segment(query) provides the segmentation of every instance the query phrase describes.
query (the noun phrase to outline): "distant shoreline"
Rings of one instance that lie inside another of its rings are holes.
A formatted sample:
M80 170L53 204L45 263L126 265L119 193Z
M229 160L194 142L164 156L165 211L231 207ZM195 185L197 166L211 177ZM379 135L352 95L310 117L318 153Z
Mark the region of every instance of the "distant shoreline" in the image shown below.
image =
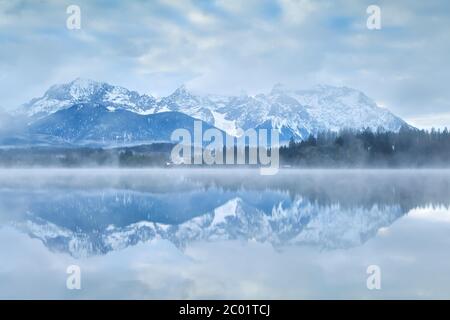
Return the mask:
M62 173L67 172L106 173L110 172L131 173L143 173L147 172L152 173L167 173L171 172L175 173L179 172L190 173L229 173L230 171L252 173L259 174L259 168L242 168L196 167L189 168L187 167L144 167L140 168L112 167L33 167L0 167L0 175L11 173L16 173L21 171L28 172L49 172ZM408 168L404 167L402 168L280 168L278 174L289 173L356 173L360 172L369 173L392 172L448 172L450 173L450 167L442 168Z

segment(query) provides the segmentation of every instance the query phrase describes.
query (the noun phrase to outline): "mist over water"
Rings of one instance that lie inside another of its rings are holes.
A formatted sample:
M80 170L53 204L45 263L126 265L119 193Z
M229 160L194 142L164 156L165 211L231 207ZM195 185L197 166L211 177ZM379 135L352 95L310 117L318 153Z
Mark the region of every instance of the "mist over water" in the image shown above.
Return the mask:
M0 170L0 298L331 298L450 298L450 278L447 274L450 264L450 170L281 170L276 176L260 176L258 170L174 169L125 170L103 169ZM82 272L82 290L67 290L66 285L66 267L72 264L80 265ZM368 265L378 265L382 271L382 288L371 292L366 286Z

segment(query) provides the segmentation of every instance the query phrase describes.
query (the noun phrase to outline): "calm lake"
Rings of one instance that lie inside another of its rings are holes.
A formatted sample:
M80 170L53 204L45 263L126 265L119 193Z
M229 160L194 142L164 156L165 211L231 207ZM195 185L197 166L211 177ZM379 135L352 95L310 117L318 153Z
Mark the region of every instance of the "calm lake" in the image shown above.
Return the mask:
M156 170L68 170L4 170L0 171L0 298L123 299L228 299L306 299L450 298L450 171L434 170L282 170L275 176L260 176L258 170ZM67 268L74 265L79 267L81 290L67 288ZM369 290L367 283L369 265L379 268L380 289Z

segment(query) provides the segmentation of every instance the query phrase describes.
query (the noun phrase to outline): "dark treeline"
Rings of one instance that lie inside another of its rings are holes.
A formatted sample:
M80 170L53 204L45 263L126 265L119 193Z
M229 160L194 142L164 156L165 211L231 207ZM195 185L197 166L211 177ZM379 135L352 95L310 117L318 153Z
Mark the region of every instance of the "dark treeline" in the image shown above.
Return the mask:
M307 140L300 142L290 141L289 145L280 148L281 164L286 165L309 167L450 167L450 134L447 129L441 130L432 129L431 131L419 130L406 127L402 127L397 133L380 130L374 132L368 129L360 131L348 130L343 130L339 132L322 132L315 136L310 136Z
M158 143L150 145L145 145L129 147L109 148L111 149L101 148L85 147L73 148L51 147L32 147L0 149L0 167L66 167L70 168L77 167L164 167L170 160L170 151L173 147L173 144Z
M322 132L301 142L290 141L288 145L280 148L280 166L331 168L403 168L429 168L450 167L450 134L447 129L426 131L404 127L398 133L379 130L375 132L367 129L362 131L344 130L337 132ZM0 167L28 167L33 166L54 167L90 167L94 166L113 167L161 167L174 166L171 160L170 153L174 145L169 143L158 143L154 144L128 147L106 148L81 147L77 148L47 147L31 147L0 149ZM250 148L246 147L244 152L246 161L244 167L256 165L249 164L248 159ZM234 154L234 163L237 163L237 151L235 147ZM224 147L223 154L227 153Z

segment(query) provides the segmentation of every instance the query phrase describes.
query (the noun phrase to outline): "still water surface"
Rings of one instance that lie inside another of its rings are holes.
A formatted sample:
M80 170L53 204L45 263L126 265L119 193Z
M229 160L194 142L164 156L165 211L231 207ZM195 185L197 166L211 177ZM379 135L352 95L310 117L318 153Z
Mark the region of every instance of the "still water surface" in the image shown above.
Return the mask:
M323 170L283 170L275 176L260 176L256 170L0 170L0 298L59 298L66 299L123 298L188 299L230 298L267 299L350 298L367 299L390 298L450 298L450 171L430 170L357 170L351 171ZM81 267L81 290L66 289L67 269L71 264ZM379 266L381 273L381 290L368 290L366 269L369 265Z

